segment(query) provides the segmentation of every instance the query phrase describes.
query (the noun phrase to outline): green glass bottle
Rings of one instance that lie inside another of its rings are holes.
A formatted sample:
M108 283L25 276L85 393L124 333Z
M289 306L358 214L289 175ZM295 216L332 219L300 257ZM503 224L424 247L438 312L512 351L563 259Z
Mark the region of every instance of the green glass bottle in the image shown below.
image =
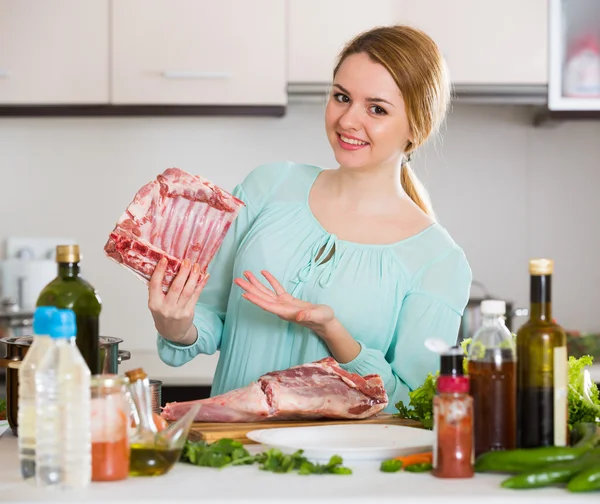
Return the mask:
M56 258L58 272L57 277L44 287L37 300L36 306L53 306L63 309L70 309L75 312L77 329L76 343L92 374L101 374L99 348L99 318L101 310L101 300L94 287L80 276L80 251L78 245L59 245L56 249Z
M517 431L518 447L527 448L546 446L566 446L568 438L568 405L567 401L568 383L568 361L565 331L552 319L551 285L553 270L553 261L548 259L534 259L529 262L530 282L530 319L517 331Z

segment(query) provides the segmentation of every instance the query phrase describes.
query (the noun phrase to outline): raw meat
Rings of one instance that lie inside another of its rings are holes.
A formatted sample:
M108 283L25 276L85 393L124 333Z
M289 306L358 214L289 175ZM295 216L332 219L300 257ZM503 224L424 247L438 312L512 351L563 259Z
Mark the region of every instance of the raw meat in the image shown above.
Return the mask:
M384 409L388 403L388 398L380 375L370 375L364 376L344 371L333 358L328 357L318 361L268 373L249 385L211 398L194 401L167 403L162 412L162 417L170 421L180 419L192 405L202 404L194 421L219 422L251 422L269 419L283 420L328 418L335 419L361 419L371 417Z
M163 257L167 257L168 263L162 287L164 293L168 290L184 259L190 259L191 264L199 263L201 270L198 282L203 279L207 268L244 203L200 176L192 175L178 168L169 168L138 191L110 234L104 249L107 256L135 273L138 278L147 285L159 260Z

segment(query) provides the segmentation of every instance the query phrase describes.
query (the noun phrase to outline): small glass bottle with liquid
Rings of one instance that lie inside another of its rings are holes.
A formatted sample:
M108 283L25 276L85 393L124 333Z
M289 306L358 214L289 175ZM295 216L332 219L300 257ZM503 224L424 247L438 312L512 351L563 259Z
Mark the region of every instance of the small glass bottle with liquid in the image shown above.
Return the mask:
M474 447L475 457L489 451L512 449L516 447L516 352L512 335L505 324L506 305L504 301L496 300L484 300L481 304L482 326L477 330L469 347L468 360L468 370L471 386L470 391L473 398L474 416Z

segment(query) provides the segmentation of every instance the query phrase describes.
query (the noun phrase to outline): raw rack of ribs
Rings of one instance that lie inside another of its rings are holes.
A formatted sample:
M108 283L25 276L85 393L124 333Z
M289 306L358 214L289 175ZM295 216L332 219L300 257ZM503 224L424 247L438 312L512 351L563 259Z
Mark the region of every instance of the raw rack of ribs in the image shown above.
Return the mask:
M160 259L166 256L168 263L162 286L164 293L168 290L184 259L200 264L201 272L198 283L204 278L208 266L223 241L226 234L244 203L200 176L190 174L178 168L169 168L138 191L110 234L104 249L106 255L131 271L147 285Z

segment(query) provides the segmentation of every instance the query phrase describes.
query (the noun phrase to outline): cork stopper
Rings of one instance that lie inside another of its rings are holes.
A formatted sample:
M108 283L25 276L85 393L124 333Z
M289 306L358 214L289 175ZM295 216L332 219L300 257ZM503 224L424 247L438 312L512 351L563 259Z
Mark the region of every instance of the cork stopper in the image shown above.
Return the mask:
M529 260L529 271L531 275L540 276L549 275L553 274L554 261L550 259L540 258Z
M128 371L126 371L125 374L129 380L130 383L147 378L147 375L142 368L138 368Z

